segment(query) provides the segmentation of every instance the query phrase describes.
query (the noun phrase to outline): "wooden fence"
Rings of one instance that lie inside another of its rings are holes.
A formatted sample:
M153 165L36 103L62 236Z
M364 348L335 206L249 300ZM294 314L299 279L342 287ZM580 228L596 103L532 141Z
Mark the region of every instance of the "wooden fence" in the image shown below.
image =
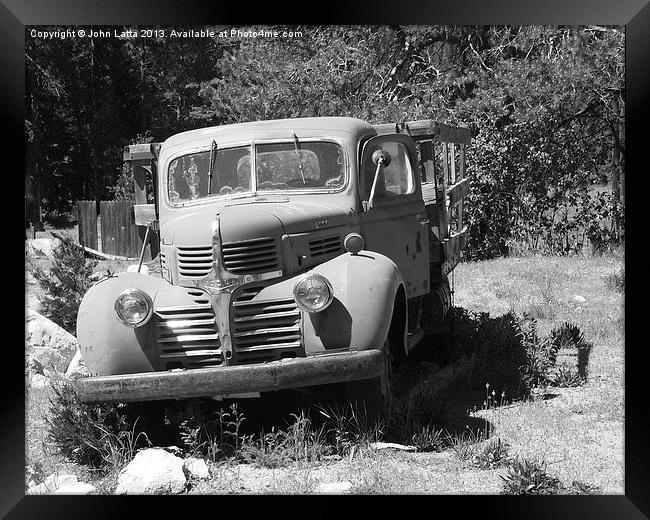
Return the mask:
M80 244L88 248L110 255L132 258L139 258L146 230L145 226L135 226L133 214L134 200L120 200L118 201L100 201L98 215L96 201L81 201L77 202L79 237ZM151 233L149 243L145 252L144 261L150 260L156 256L158 251L158 238L157 233Z

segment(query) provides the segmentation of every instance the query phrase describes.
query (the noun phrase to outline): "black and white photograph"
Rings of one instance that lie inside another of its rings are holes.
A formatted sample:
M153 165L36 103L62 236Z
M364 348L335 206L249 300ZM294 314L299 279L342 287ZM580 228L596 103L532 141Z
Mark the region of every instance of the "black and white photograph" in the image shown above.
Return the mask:
M267 25L28 25L24 26L25 266L25 495L625 495L626 25Z

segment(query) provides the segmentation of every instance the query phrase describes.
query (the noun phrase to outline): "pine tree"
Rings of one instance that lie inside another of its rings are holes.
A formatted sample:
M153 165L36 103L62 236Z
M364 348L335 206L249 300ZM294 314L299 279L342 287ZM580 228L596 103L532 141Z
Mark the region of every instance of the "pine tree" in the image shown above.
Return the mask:
M64 237L59 246L53 249L53 264L49 271L45 271L39 268L33 270L32 273L44 291L44 295L39 298L43 314L48 318L69 332L75 335L77 314L82 298L92 284L92 278L93 270L97 263L95 260L89 260L84 257L84 252L68 237Z

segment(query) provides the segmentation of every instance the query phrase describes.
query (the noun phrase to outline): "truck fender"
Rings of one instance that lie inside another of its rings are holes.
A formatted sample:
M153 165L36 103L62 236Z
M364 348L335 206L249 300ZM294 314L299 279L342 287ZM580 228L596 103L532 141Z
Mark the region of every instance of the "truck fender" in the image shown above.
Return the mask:
M161 301L173 301L177 305L193 305L192 301L185 289L171 285L164 279L139 273L123 272L99 282L92 286L82 299L77 318L77 336L81 355L91 375L103 375L124 374L155 371L159 369L155 335L155 315L141 327L133 328L125 326L118 318L114 308L116 299L123 290L130 288L136 288L148 294L154 303L154 309L161 305Z
M346 253L316 267L309 272L320 274L329 280L333 288L334 298L329 307L320 313L306 313L303 322L303 329L305 347L308 354L317 351L345 348L360 350L380 348L385 344L390 330L391 335L395 334L397 348L403 347L406 355L406 303L403 277L395 263L384 255L370 251L362 251L357 254ZM401 315L396 331L390 329L396 302L399 306Z

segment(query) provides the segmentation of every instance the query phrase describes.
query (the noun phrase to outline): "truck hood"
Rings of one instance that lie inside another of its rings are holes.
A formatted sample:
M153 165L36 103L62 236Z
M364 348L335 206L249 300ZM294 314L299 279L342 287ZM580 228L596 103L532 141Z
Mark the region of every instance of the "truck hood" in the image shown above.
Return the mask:
M308 201L290 201L286 199L262 199L256 198L232 201L225 205L192 208L187 214L161 224L161 238L167 243L171 240L175 245L188 246L198 246L212 244L211 227L217 215L220 219L221 237L224 242L230 242L262 237L272 237L278 239L284 234L292 234L309 232L314 230L349 225L354 211L352 207L338 202Z

